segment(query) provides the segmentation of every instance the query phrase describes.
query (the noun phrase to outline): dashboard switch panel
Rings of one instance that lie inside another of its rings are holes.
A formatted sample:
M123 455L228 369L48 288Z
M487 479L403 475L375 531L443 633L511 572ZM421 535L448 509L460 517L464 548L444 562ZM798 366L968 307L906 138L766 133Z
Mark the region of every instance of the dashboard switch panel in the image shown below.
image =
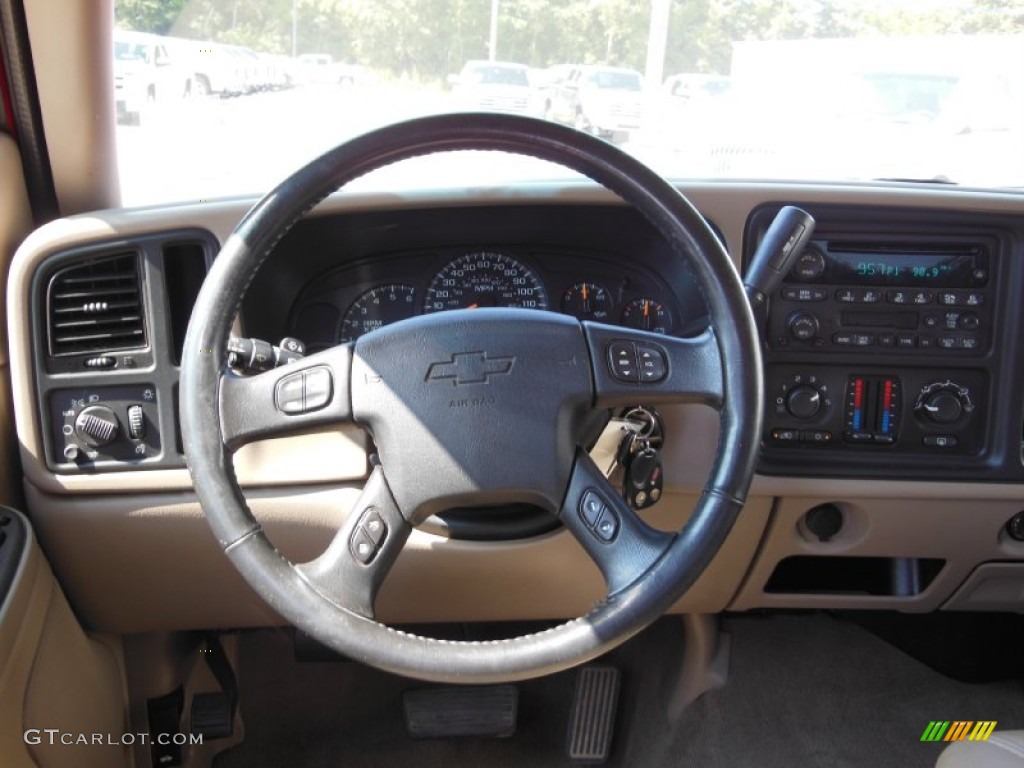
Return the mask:
M128 466L162 458L158 394L157 388L153 384L142 383L119 386L53 390L49 397L52 460L60 471L80 471Z

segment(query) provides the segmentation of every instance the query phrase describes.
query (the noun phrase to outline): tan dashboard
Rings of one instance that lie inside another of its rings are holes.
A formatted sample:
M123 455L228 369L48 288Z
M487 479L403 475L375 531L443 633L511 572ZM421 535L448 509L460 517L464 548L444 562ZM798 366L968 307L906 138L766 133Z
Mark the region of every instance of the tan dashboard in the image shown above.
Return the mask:
M215 545L193 495L183 457L173 447L175 361L161 353L109 379L119 385L154 383L158 402L147 416L166 439L129 468L80 465L61 453L59 413L51 401L79 390L86 401L92 389L46 363L46 325L39 322L41 286L75 255L118 253L166 233L198 233L211 250L224 241L251 201L233 201L137 210L101 212L54 222L33 233L20 247L10 271L8 305L14 400L29 511L54 569L88 624L99 630L126 632L204 627L262 625L279 621L250 592ZM1008 385L1022 376L1021 317L999 316L1002 356L993 390L1016 400L1000 412L1016 420L998 449L1007 471L992 479L966 474L949 483L911 473L906 477L804 475L773 462L771 475L758 475L745 509L719 556L674 610L701 613L769 607L887 608L909 610L1006 608L1024 582L1023 565L995 568L1024 560L1024 545L1009 534L1005 523L1024 508L1024 472L1020 458L1024 399ZM456 541L418 530L379 597L379 617L396 622L554 618L583 613L603 592L599 575L567 533L559 531L524 540L497 542ZM311 559L324 546L352 504L367 470L366 440L358 429L346 427L247 445L235 458L235 470L256 514L283 552L294 560ZM749 246L751 212L770 205L841 206L847 213L1011 218L1024 216L1024 199L1020 195L900 186L783 185L715 182L681 188L721 232L738 269ZM335 195L311 214L322 219L506 206L600 208L621 205L611 194L586 184L551 184L522 189L485 189L472 194ZM679 529L699 493L718 438L715 412L695 405L664 409L666 498L648 514L657 527ZM1020 307L1024 253L1017 239L1001 256L1007 263L999 308ZM807 511L822 507L839 516L840 528L827 538L807 527Z

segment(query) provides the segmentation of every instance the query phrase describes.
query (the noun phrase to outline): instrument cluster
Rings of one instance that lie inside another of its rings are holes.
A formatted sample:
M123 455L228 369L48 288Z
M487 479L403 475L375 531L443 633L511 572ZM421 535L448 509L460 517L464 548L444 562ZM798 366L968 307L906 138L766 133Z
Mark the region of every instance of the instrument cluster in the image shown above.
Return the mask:
M291 314L290 332L314 350L349 341L387 325L422 314L451 310L490 307L511 307L555 311L585 319L671 335L679 326L679 314L669 288L656 276L634 263L573 253L532 251L522 254L504 249L482 248L439 252L402 254L359 263L320 276L302 291Z

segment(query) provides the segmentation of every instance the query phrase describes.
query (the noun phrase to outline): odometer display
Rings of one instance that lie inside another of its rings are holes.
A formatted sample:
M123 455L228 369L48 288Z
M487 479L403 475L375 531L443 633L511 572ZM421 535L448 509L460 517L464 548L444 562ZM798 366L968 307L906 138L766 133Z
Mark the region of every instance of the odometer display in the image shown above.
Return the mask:
M436 275L427 290L424 305L425 313L462 308L497 307L514 307L545 310L549 307L546 292L537 275L528 267L518 260L499 253L482 251L471 253L449 262Z

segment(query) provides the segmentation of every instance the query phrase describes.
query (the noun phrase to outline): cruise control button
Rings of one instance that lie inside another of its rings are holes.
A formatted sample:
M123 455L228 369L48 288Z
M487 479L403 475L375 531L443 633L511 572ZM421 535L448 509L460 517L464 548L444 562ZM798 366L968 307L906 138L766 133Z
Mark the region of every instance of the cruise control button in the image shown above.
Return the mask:
M387 531L387 527L377 509L371 507L364 515L360 523L360 527L364 529L377 548L385 538Z
M617 534L619 526L619 521L615 514L611 509L606 507L598 521L594 529L595 536L602 541L609 542L613 540Z
M636 348L632 342L622 341L611 342L608 348L608 360L611 374L616 379L623 382L634 383L640 381L640 373L637 365Z
M350 551L354 558L360 563L365 565L370 563L374 558L378 551L378 547L367 532L362 526L358 526L353 532L350 541Z
M637 343L636 346L640 377L641 383L653 383L663 380L667 373L667 360L665 352L654 344Z
M302 373L296 373L284 377L278 381L275 390L275 400L277 408L282 412L291 414L302 413L304 409L304 382Z
M596 492L589 490L585 492L580 504L580 515L586 525L593 530L606 507L606 506Z
M330 400L332 395L333 383L330 371L327 367L319 367L304 371L305 383L305 393L304 412L316 410L325 406Z

